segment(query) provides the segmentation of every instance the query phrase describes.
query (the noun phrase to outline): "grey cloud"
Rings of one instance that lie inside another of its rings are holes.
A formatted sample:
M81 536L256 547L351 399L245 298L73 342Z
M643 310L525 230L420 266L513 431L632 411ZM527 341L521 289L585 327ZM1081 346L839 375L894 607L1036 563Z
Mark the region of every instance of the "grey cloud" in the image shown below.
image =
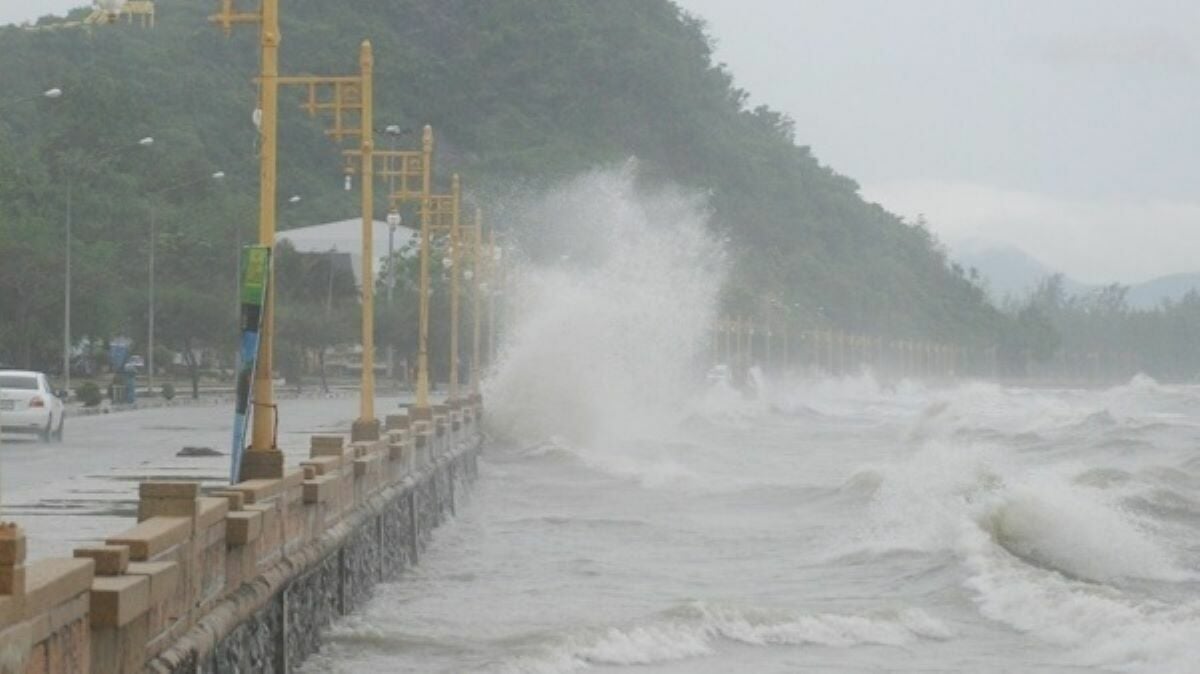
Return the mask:
M1048 38L1039 44L1036 52L1039 60L1052 66L1083 68L1109 67L1187 72L1195 71L1196 55L1191 42L1176 34L1155 30L1123 33L1061 35Z

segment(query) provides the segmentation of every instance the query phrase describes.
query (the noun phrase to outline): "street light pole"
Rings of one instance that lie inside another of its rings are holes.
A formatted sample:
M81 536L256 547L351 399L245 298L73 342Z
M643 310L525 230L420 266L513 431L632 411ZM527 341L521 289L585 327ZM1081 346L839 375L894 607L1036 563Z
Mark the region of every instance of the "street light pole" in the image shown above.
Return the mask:
M73 195L74 167L68 163L66 170L66 206L64 296L63 362L64 389L70 391L70 365L72 342L71 317L72 299L72 261ZM154 137L147 136L142 138L132 145L118 148L93 161L94 165L128 150L140 147L148 147L154 144Z
M370 41L363 41L360 48L361 155L362 241L362 339L363 354L360 393L360 416L352 434L356 439L375 440L379 438L379 421L375 418L374 339L374 263L373 241L374 225L374 153L373 100L373 53Z
M460 382L459 363L460 290L461 262L460 208L461 198L461 182L458 173L452 176L452 206L450 240L450 259L451 263L450 294L451 317L450 354L450 375L448 401L453 404L459 402L459 386Z
M418 372L415 405L418 417L427 417L430 409L429 398L428 345L429 319L431 219L431 207L433 135L431 127L425 126L423 137L423 180L420 210L420 254Z
M260 166L259 243L274 250L276 222L277 135L278 97L278 52L280 39L278 0L262 0L260 11L260 50L261 78L259 82ZM258 359L255 369L251 442L251 451L263 452L278 451L274 438L275 418L273 379L274 300L277 293L274 284L274 264L268 279L264 310L261 320L261 332ZM281 465L279 470L264 470L263 474L252 477L278 477L283 474ZM266 475L277 471L280 475Z
M148 323L147 346L147 381L148 387L153 393L155 366L154 358L155 350L155 321L156 305L155 298L156 276L155 269L157 241L157 206L152 202L150 209L149 255L148 266ZM158 190L155 194L163 194L202 182L208 178L200 178ZM224 171L216 171L209 178L215 180L223 180L225 176ZM239 265L239 276L240 280L240 261Z
M73 187L73 171L68 170L66 178L67 183L65 249L64 309L63 356L64 389L69 393L71 384L70 360L71 356L71 326L70 322L71 310L71 291L72 281L71 277L72 257L72 209Z
M487 335L487 347L489 367L494 367L497 354L496 329L496 295L500 292L499 275L499 269L501 261L501 254L496 246L494 226L489 233L489 243L488 250L489 256L488 265L489 291L487 313L488 330Z
M244 12L236 9L233 0L221 0L221 10L209 19L219 25L228 36L235 24L259 24L260 67L258 107L253 118L259 130L260 151L259 244L273 250L275 243L276 218L278 97L279 85L279 46L281 39L279 20L279 0L263 0L257 12ZM243 461L254 465L240 475L245 478L277 478L283 475L282 455L275 445L275 413L273 385L274 287L274 265L271 265L261 322L259 349L253 385L253 407L250 451Z
M401 215L393 208L387 213L387 221L389 229L388 248L388 267L387 300L388 312L391 316L393 305L393 295L396 282L394 254L394 240L396 231L401 223ZM387 378L394 383L395 379L395 353L394 336L388 340L387 353ZM397 139L404 132L399 125L389 125L385 128L385 132L390 138L390 148L393 154L397 151ZM388 195L390 201L395 192L395 171L387 170L388 180ZM389 166L392 159L388 158Z
M482 244L482 210L476 207L472 244L473 253L472 258L473 265L472 278L472 312L473 324L472 347L471 380L471 391L474 401L478 402L480 393L481 341L481 298L482 268L481 264Z
M156 222L157 208L152 203L150 213L150 236L149 240L150 250L149 258L148 311L147 372L147 382L151 394L153 393L154 379L155 295L155 260L157 231Z
M392 210L387 215L387 221L389 233L388 244L388 269L387 292L387 305L390 316L393 306L393 297L396 279L394 244L395 233L403 221L398 211ZM394 381L395 375L395 353L394 344L389 339L388 348L388 377Z

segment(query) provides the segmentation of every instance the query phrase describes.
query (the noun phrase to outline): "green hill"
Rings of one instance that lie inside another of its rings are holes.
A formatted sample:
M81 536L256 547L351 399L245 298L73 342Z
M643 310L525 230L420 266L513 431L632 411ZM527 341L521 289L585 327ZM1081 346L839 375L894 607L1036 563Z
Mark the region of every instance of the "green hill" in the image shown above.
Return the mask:
M1008 323L960 269L953 268L926 229L906 223L860 197L856 183L818 162L788 118L767 108L746 109L747 96L714 61L703 23L666 0L490 0L359 0L334 6L322 0L288 0L283 21L282 65L285 72L340 73L355 69L359 40L371 39L377 58L377 121L412 128L430 121L439 131L439 171L461 171L471 187L543 184L600 164L638 157L646 180L666 180L710 192L715 227L731 236L737 262L724 300L731 306L760 307L767 294L778 297L802 319L857 330L970 343L993 343ZM253 29L239 29L230 40L204 21L217 2L158 0L159 26L151 31L128 26L42 30L0 29L0 89L12 97L61 85L63 98L10 104L0 114L0 359L54 368L61 338L63 242L67 175L72 175L75 230L75 335L141 334L145 311L147 235L151 206L158 212L163 293L163 339L174 348L224 343L231 329L235 224L248 238L254 229L256 150L251 117L257 56ZM337 147L283 95L279 195L304 194L303 209L281 205L281 229L356 213L356 195L343 192ZM98 163L95 159L146 134L157 143ZM195 186L148 197L164 187L198 180ZM201 179L219 168L230 176L221 184Z

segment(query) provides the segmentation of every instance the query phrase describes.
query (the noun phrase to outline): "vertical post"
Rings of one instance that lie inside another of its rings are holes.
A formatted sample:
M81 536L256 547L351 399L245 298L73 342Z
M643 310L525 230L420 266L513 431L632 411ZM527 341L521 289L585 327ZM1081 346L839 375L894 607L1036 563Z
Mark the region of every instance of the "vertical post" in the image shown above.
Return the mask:
M745 318L738 318L738 373L741 377L745 377L746 367L749 367L746 361L746 341L750 336L750 328Z
M369 40L364 40L360 48L361 146L362 272L361 290L362 304L361 331L362 353L362 369L360 387L360 415L352 430L352 437L356 440L377 440L379 436L379 424L374 412L375 392L374 367L374 257L373 246L374 218L373 171L374 167L373 90L373 57L372 46Z
M716 323L716 331L717 335L715 364L719 365L727 362L726 358L727 348L727 328L725 319L718 319Z
M388 229L388 255L387 304L389 315L393 305L393 299L394 289L396 282L394 258L394 238L396 227L389 222ZM390 341L387 348L387 376L391 383L395 383L395 373L394 346ZM389 221L392 217L389 212Z
M236 250L235 261L234 292L235 296L234 309L234 317L240 316L240 309L241 295L240 291L241 269L242 237L242 227L234 217L235 242Z
M710 368L715 365L718 361L719 346L717 332L717 327L714 322L707 329L708 344L706 354L708 358L707 364Z
M480 393L481 339L481 291L480 287L482 272L482 214L481 209L476 208L473 236L473 256L472 296L473 308L472 312L473 324L471 377L471 392L475 402L478 402Z
M785 375L790 368L790 353L789 334L787 325L785 324L782 329L783 368Z
M429 396L428 347L430 273L430 223L433 138L432 127L426 126L423 133L423 183L420 210L420 259L418 365L415 407L419 410L427 412L430 408Z
M755 324L747 318L746 327L746 351L744 368L748 374L750 369L755 364L754 360L755 352L754 348L755 328Z
M276 213L277 124L278 100L278 50L281 39L279 24L278 0L262 0L260 42L261 52L260 101L260 176L259 243L273 250L275 239ZM275 414L273 392L273 352L275 300L274 265L268 280L258 359L254 380L251 452L277 451L274 434Z
M460 217L461 185L459 174L454 174L452 178L452 215L450 233L450 258L451 262L450 277L450 307L451 313L450 362L448 401L453 404L459 402L459 334L460 312L461 242Z
M495 321L495 299L498 288L497 260L495 258L496 247L495 242L495 227L489 230L488 263L489 292L487 314L488 329L487 334L487 349L489 366L494 367L496 356Z
M156 244L156 209L152 204L150 212L150 228L149 247L150 245L148 276L148 308L147 371L147 381L151 394L153 393L154 379L155 316L155 266Z
M729 369L732 378L737 365L736 360L736 324L734 320L730 319L726 319L724 326L725 334L725 362Z
M734 382L740 378L742 362L743 341L742 334L742 326L741 317L733 319L732 325L733 341L732 347L733 351L731 372Z
M72 233L72 201L73 181L71 168L68 167L66 180L67 197L66 206L65 249L64 306L63 362L64 389L69 392L71 382L70 378L71 334L70 316L71 312L71 299Z

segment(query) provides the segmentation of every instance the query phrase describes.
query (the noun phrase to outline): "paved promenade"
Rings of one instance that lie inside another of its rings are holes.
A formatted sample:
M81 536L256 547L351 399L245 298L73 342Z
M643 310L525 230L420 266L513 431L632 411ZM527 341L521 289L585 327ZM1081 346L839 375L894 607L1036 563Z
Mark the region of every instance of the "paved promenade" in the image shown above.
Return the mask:
M68 419L64 443L48 445L28 440L7 438L0 448L0 496L4 518L22 525L28 537L29 559L71 556L73 548L98 541L130 526L135 521L139 480L199 479L207 483L224 483L229 472L229 440L232 417L231 405L190 407L155 408ZM291 467L309 458L309 438L314 434L345 432L357 415L358 403L355 396L340 396L327 399L281 400L279 442ZM214 448L223 455L209 457L176 457L184 445ZM376 406L380 414L395 413L402 398L380 398Z

